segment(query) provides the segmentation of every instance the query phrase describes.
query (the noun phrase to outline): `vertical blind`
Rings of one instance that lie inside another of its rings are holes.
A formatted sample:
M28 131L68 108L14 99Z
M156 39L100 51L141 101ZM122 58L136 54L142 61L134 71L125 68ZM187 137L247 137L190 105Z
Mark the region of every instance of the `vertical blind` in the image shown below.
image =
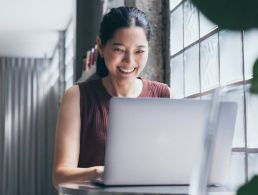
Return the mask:
M58 78L53 82L53 74L54 70L58 75L58 71L51 69L51 61L46 59L16 58L0 58L0 110L1 108L0 118L0 194L11 195L31 195L48 194L57 194L52 185L51 172L53 154L55 131L55 126L57 114L59 98L58 93Z

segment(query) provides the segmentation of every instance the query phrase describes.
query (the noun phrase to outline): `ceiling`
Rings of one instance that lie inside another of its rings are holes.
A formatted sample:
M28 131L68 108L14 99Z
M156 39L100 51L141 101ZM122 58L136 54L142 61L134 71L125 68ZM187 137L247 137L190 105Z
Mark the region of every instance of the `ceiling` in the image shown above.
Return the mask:
M75 9L75 0L0 0L0 56L17 57L33 57L38 58L47 57L51 57L58 40L58 31L66 29L69 22Z

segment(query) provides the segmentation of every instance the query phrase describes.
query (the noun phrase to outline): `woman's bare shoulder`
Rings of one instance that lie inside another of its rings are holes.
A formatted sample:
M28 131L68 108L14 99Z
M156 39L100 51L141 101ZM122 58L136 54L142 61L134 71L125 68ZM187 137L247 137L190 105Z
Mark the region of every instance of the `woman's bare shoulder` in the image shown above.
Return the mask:
M64 94L63 98L63 102L69 100L79 100L80 94L79 86L77 85L73 85L73 86L67 89Z
M66 90L65 94L63 95L70 96L78 96L80 94L79 90L79 86L78 85L74 85L72 86Z
M77 85L70 87L64 94L61 105L59 115L59 124L58 129L62 129L62 131L69 131L69 129L79 129L80 119L80 108L79 89Z

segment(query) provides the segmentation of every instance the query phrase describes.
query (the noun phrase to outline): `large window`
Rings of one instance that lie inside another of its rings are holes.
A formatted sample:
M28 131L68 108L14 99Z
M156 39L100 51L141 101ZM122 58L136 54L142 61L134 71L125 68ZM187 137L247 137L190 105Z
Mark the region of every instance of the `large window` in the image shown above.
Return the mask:
M250 80L252 77L252 67L256 58L258 57L258 29L246 31L235 31L221 30L220 27L209 21L205 16L200 13L190 0L170 0L170 73L170 85L174 92L175 98L198 98L205 99L210 98L213 90L220 86L236 85L238 89L231 92L226 95L226 99L236 101L239 107L235 132L232 148L232 157L230 173L230 177L228 180L228 186L235 189L246 181L255 174L258 174L258 97L251 96L248 89Z
M65 33L65 90L72 86L74 82L74 19L72 18Z

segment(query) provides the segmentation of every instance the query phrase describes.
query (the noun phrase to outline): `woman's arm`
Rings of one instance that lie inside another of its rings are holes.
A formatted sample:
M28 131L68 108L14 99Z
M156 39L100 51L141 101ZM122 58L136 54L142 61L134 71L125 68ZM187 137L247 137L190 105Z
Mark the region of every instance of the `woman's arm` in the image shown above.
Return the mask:
M59 113L56 132L55 151L54 157L53 172L53 185L57 188L60 183L69 182L75 182L88 180L94 177L98 177L102 175L104 167L100 166L93 167L87 168L77 168L78 164L80 147L80 123L81 125L80 116L80 94L78 86L74 86L66 91L63 97Z

